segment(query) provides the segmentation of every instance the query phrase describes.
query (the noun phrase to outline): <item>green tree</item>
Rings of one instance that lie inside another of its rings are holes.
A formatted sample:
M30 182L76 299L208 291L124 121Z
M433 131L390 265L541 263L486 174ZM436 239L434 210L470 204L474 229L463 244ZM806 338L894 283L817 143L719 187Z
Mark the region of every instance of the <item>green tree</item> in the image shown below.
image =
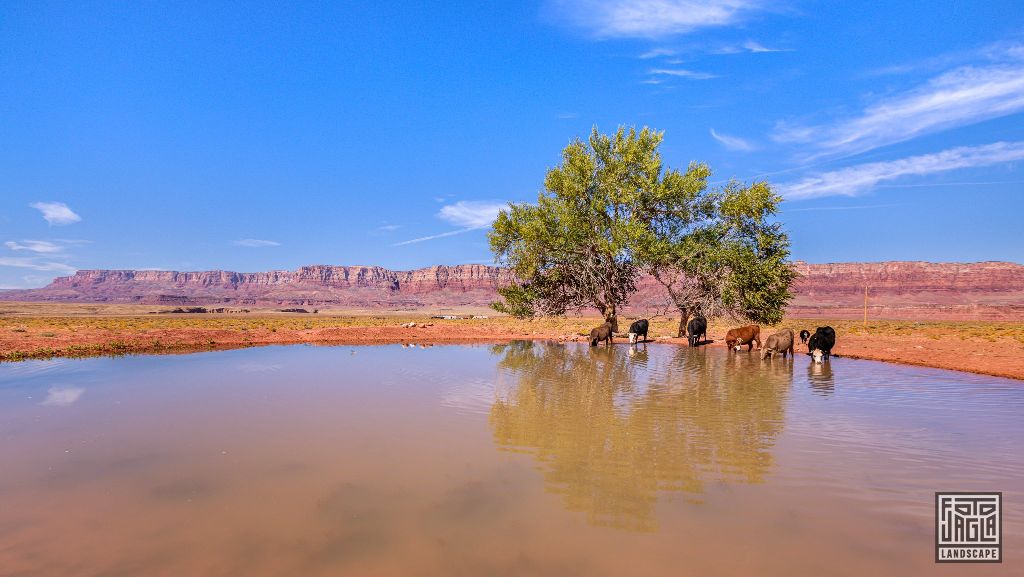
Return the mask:
M497 310L522 317L538 314L562 314L569 310L593 306L615 326L617 312L635 289L636 267L630 251L630 243L644 227L643 215L636 210L645 195L657 194L662 185L661 164L657 152L662 135L647 128L640 130L620 128L614 135L602 135L595 128L587 142L576 139L564 149L561 164L548 172L536 205L514 204L499 214L488 238L498 261L509 266L519 283L498 290L505 301L494 304Z
M676 214L655 211L651 226L635 245L634 256L640 269L651 274L666 290L670 300L681 314L678 336L684 336L688 320L693 314L708 317L724 315L760 323L775 324L782 319L785 306L791 296L790 287L796 275L789 263L789 241L780 224L772 218L781 199L766 182L760 182L747 186L733 181L717 191L704 186L689 201L693 209L691 218L680 218Z
M498 290L503 299L493 308L520 317L563 314L568 310L593 306L611 323L635 289L635 279L642 270L651 273L667 290L671 300L682 313L681 329L694 311L708 316L721 312L765 322L781 316L793 275L788 263L788 240L778 225L768 221L780 199L765 182L746 187L733 183L715 192L707 187L711 171L706 164L692 163L685 172L664 168L658 149L664 134L645 127L641 130L621 128L613 135L600 134L595 127L587 141L575 140L562 151L562 163L548 172L537 204L513 204L499 213L488 239L498 261L509 266L518 282Z

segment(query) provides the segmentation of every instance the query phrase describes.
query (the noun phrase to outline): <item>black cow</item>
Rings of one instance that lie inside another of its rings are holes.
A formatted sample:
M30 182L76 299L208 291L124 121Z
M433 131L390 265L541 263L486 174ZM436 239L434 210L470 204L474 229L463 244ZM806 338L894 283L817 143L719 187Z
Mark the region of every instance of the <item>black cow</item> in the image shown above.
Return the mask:
M807 343L811 334L808 330L805 329L800 331L799 336L802 344L803 343Z
M635 321L630 325L628 333L630 343L634 344L642 339L643 342L646 342L648 336L649 322L647 319L640 319Z
M694 347L698 345L702 338L706 340L707 321L704 317L698 315L689 321L687 326L688 342L690 346Z
M821 363L830 358L831 351L835 344L836 336L834 329L829 326L824 327L818 327L815 333L808 339L808 349L815 363Z

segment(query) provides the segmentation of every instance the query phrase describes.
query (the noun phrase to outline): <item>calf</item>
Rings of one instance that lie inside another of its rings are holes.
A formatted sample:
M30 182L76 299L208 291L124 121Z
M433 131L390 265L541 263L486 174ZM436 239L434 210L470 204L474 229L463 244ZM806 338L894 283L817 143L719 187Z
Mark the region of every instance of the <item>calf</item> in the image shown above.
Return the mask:
M769 336L766 340L760 356L762 360L769 356L774 359L774 354L781 352L784 359L787 357L787 353L792 354L794 345L794 331L791 329L783 329Z
M835 344L836 336L834 329L829 326L817 328L815 333L811 335L808 341L808 349L815 363L822 363L830 358L831 351Z
M807 343L810 336L810 332L808 330L804 329L800 331L799 336L802 344L803 343Z
M605 323L595 328L590 331L591 347L597 346L599 342L606 341L607 346L613 344L613 325L609 322L605 322Z
M687 326L688 342L691 347L696 347L702 338L706 340L707 321L704 317L698 315L689 321Z
M760 329L759 325L749 325L747 326L731 329L726 333L726 346L734 350L739 351L741 346L745 344L748 346L748 352L753 349L753 345L756 340L759 349L761 346L760 333Z
M630 325L628 333L629 341L631 344L635 344L639 340L642 334L642 339L645 343L647 339L649 327L649 323L647 319L641 319L634 322Z

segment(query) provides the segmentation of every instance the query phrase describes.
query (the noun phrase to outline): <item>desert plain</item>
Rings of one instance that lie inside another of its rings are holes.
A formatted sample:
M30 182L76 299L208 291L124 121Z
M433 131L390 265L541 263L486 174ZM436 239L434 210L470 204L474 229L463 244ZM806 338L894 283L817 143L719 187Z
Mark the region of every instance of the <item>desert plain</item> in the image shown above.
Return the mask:
M386 312L355 309L319 309L317 313L290 313L272 309L251 308L246 312L214 313L172 313L175 307L150 305L0 302L0 361L105 355L189 353L199 351L286 344L353 345L395 343L421 345L520 340L586 341L585 333L601 322L596 315L522 320L497 315L482 308L443 311L443 315L465 317L454 319L431 318L439 312L420 310ZM787 318L775 327L762 326L762 339L778 328L810 329L828 324L839 334L833 356L864 359L969 372L1024 380L1024 321L932 321ZM654 315L651 319L650 345L688 346L685 339L675 337L678 318ZM710 319L707 346L722 347L726 330L740 323L726 319ZM624 336L630 316L620 321L620 334ZM625 338L619 338L614 346L630 346ZM797 344L796 354L806 354L806 346Z

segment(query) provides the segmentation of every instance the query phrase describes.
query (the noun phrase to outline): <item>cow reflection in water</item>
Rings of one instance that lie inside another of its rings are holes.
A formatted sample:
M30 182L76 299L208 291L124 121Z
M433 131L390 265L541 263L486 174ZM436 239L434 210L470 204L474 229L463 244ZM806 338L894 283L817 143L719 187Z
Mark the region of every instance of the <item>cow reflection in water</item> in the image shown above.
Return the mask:
M835 385L831 364L827 361L821 364L813 362L808 363L807 374L810 385L813 391L824 396L829 396L833 394Z
M627 349L627 353L633 363L644 365L648 359L648 352L646 344L639 346L631 346Z
M699 349L659 347L654 355L638 349L631 357L625 346L598 350L583 346L519 342L493 347L494 353L503 355L499 365L506 388L500 391L488 418L499 448L535 454L548 491L560 494L567 509L584 513L589 523L636 531L656 530L655 505L662 490L701 494L707 482L761 483L773 465L772 448L783 427L785 403L792 379L792 363L764 366L755 358Z

